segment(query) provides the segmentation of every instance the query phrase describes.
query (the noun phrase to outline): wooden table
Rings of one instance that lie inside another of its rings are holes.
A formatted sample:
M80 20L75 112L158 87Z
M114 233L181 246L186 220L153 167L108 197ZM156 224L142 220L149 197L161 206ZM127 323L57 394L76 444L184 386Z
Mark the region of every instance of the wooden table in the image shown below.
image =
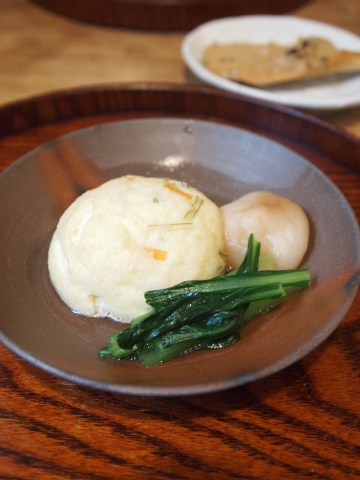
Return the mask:
M28 364L0 345L0 479L58 479L69 478L88 479L137 478L216 479L355 479L360 477L360 398L359 363L360 341L360 296L340 326L323 344L300 361L280 372L264 379L226 391L203 395L175 398L158 398L118 395L83 388L56 378ZM0 105L60 89L123 82L145 82L200 83L185 69L179 51L184 33L162 33L114 29L79 23L44 10L27 0L2 0L0 4ZM303 17L327 22L360 34L360 3L356 0L315 0L290 13ZM350 200L358 219L360 215L359 193L360 183L359 169L335 165L326 172ZM360 138L360 106L350 110L321 114L322 118L344 129L356 138ZM36 146L43 138L36 138L36 128L23 146L16 143L16 135L7 137L7 150L0 155L0 169L4 168L30 147Z

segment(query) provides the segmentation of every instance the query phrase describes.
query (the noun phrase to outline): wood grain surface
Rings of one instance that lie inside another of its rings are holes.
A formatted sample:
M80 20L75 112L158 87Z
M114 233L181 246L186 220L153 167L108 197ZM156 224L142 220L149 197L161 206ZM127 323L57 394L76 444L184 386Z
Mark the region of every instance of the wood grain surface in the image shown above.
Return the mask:
M299 362L272 376L245 386L218 393L171 399L123 396L86 389L55 378L18 358L0 345L1 391L0 426L1 478L102 478L185 478L280 478L355 479L360 475L359 454L359 381L358 368L360 303L358 298L344 321L327 341ZM2 169L31 149L62 134L90 125L147 113L154 116L177 110L180 114L187 110L198 116L208 116L209 100L214 94L213 90L188 87L130 85L119 88L76 90L55 97L48 95L38 100L26 101L0 110L0 124L8 126L0 134L0 165ZM264 109L260 124L256 110L265 105L258 102L238 102L235 115L230 107L236 97L225 93L212 102L212 118L229 118L229 123L245 126L276 140L307 156L339 186L353 206L356 215L360 218L360 204L359 200L360 176L337 160L338 151L351 145L356 169L360 166L360 142L317 120L281 107ZM329 137L312 135L302 144L303 132L316 130L316 126L329 132ZM275 125L292 125L288 132L279 133ZM330 155L329 140L334 145L334 156Z
M28 0L0 0L0 105L36 95L67 88L88 86L119 82L163 82L201 84L186 68L182 60L180 52L181 43L186 32L182 33L170 31L161 33L152 31L134 30L96 26L58 15ZM298 9L291 10L290 14L335 25L360 35L360 2L356 0L311 0ZM314 112L319 116L360 136L360 106L346 111L332 112Z
M83 388L58 379L27 363L0 344L0 479L204 479L282 479L355 480L360 478L360 395L359 364L360 340L360 295L339 327L325 342L300 361L278 373L245 386L217 393L179 398L154 398L118 395ZM27 151L50 139L83 126L131 116L136 112L136 100L129 94L128 108L119 112L115 83L121 88L122 82L140 82L137 89L145 91L139 104L149 99L147 82L200 83L186 71L179 54L179 48L183 35L178 33L159 34L111 29L78 23L44 10L27 0L1 0L0 5L0 172ZM198 115L229 115L229 123L241 125L245 122L268 137L278 140L301 153L311 154L311 160L342 190L360 220L360 143L360 108L320 114L331 124L320 138L316 133L324 127L318 117L305 118L303 113L270 107L263 118L256 116L256 101L247 113L230 110L227 102L219 102L215 109L204 95L195 102L186 103L180 94L177 110L197 109ZM295 15L327 22L360 34L360 3L356 0L315 0L294 11ZM22 100L39 94L46 94L41 104ZM68 96L51 93L62 88L71 89ZM74 87L86 87L81 96ZM285 122L290 114L294 122ZM347 133L338 133L337 126Z

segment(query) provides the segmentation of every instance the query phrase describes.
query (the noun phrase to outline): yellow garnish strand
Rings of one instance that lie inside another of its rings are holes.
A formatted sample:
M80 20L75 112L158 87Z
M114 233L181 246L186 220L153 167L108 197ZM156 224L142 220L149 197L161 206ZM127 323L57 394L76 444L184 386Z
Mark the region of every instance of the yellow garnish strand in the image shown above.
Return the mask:
M136 177L132 176L127 176L127 180L132 181L136 179Z
M180 222L182 223L172 224L151 224L147 226L152 229L157 228L161 228L165 229L169 231L180 230L189 229L193 229L193 224L190 222Z
M170 231L190 229L193 229L193 225L192 223L188 223L182 222L184 223L173 224L169 224L168 230Z
M192 195L183 191L179 189L175 186L170 183L166 183L163 185L165 189L166 188L167 188L173 192L178 194L184 196L190 200L192 199Z
M162 250L146 247L145 246L145 250L150 253L152 254L154 259L160 261L165 261L167 257L167 252Z
M197 195L192 209L188 211L184 218L184 220L192 221L194 219L200 208L203 203L203 199L202 199L198 196Z

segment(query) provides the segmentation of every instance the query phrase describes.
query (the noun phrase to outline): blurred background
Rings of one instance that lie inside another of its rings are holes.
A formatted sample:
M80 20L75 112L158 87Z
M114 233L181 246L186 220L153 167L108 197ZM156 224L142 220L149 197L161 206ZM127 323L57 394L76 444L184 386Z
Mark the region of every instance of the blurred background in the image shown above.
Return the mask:
M131 82L161 82L202 84L186 67L181 57L181 44L189 29L167 29L167 25L174 23L173 15L177 4L182 12L186 4L188 9L183 16L179 15L179 25L200 22L218 13L221 4L225 14L234 10L234 4L243 2L216 2L208 0L208 11L204 10L206 0L179 2L154 2L147 0L132 1L110 0L106 2L95 2L84 0L73 2L57 0L0 0L0 105L40 94L62 89L108 83ZM253 13L268 13L272 9L276 13L297 4L284 14L327 23L360 35L360 2L356 0L317 0L309 1L293 0L293 2L257 2L252 2ZM360 136L360 108L352 108L345 111L315 113L355 134ZM105 25L112 22L146 25L145 29ZM135 16L131 10L137 4L144 6L144 16ZM73 17L86 17L99 18L99 23L90 23ZM74 16L58 13L66 9ZM166 4L172 6L170 11L165 9ZM243 5L236 9L243 10ZM188 17L193 12L194 18Z

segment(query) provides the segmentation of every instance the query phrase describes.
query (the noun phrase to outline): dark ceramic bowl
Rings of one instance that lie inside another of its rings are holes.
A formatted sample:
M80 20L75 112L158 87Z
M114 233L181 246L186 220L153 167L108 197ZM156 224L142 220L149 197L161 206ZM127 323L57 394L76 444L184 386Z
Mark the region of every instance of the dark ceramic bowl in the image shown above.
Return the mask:
M282 369L303 357L328 337L345 316L357 293L360 265L358 224L352 210L342 194L325 175L299 155L275 142L241 129L211 122L161 118L119 121L85 129L65 136L32 151L17 161L0 176L0 248L2 283L0 294L0 338L7 347L33 364L64 379L82 385L120 393L163 396L193 394L224 389L258 379ZM119 324L107 319L87 318L73 314L58 297L49 280L47 268L47 253L51 237L62 212L82 192L107 180L125 174L171 177L185 181L201 190L219 205L229 202L250 191L265 189L289 198L300 204L308 214L311 224L310 246L302 266L311 268L313 281L311 287L287 302L278 310L257 318L245 329L239 342L223 350L209 352L199 351L147 369L137 362L108 360L98 357L97 350L106 344L109 335L119 329Z

